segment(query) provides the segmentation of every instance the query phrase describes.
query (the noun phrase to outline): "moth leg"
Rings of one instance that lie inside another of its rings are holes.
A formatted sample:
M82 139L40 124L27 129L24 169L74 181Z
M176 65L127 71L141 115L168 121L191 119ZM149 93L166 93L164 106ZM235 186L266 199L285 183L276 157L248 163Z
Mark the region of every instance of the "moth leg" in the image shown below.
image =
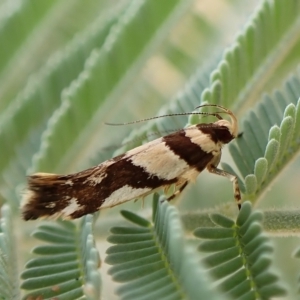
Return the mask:
M233 187L234 197L237 203L239 211L241 208L241 195L238 183L238 180L236 176L227 172L223 170L219 169L212 165L208 165L207 168L207 170L211 173L222 176L227 178L233 183Z
M179 195L184 189L187 185L188 183L188 181L185 181L180 187L177 191L174 192L171 196L167 198L167 201L170 201Z

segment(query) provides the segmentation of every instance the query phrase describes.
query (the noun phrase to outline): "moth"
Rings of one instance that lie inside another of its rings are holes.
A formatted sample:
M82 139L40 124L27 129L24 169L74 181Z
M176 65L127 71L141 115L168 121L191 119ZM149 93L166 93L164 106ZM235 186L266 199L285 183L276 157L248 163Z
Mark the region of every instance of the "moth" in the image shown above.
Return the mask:
M50 217L54 218L75 219L87 214L93 213L101 209L112 207L133 199L143 198L159 189L169 190L170 186L175 187L173 193L167 200L175 198L191 182L195 181L199 173L206 169L210 172L227 178L233 182L234 197L240 209L241 195L236 176L217 168L221 158L222 147L238 136L238 124L235 115L228 109L219 105L205 104L198 107L210 106L217 110L213 113L197 112L193 114L208 115L215 117L216 121L212 123L202 123L196 124L154 140L133 149L123 154L103 162L96 166L74 174L64 175L45 173L38 173L28 176L28 186L23 198L22 209L23 219L28 220ZM222 118L221 114L229 116L230 121Z

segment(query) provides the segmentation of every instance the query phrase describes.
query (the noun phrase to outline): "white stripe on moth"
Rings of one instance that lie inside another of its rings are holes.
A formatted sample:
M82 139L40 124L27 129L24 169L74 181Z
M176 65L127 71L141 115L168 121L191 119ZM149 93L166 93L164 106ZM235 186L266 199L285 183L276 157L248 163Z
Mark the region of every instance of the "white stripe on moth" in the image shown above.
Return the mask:
M152 192L152 188L132 188L132 187L128 185L124 185L124 186L114 191L110 196L106 198L102 205L98 208L106 208L114 206L130 200L145 196L150 192Z
M140 153L141 152L147 151L150 147L151 149L156 145L161 144L163 139L162 138L158 138L148 143L137 147L126 152L124 158L128 158L136 155Z
M171 150L165 142L159 141L161 142L151 146L151 148L147 148L140 152L130 157L131 162L136 166L142 167L150 176L154 175L166 180L174 179L184 172L189 169L189 165L182 159Z
M192 126L185 129L185 136L189 138L190 138L191 142L199 146L204 152L209 153L213 153L211 154L216 155L220 154L221 148L221 144L219 143L215 143L211 138L209 134L202 133L200 128L199 130L196 126Z
M87 178L84 182L84 184L89 183L90 186L95 186L101 183L102 180L107 177L107 174L103 172L104 173L98 173L100 174L93 175Z
M111 160L107 160L109 161L106 161L97 166L95 170L93 170L93 171L89 177L87 177L83 184L88 184L91 186L95 186L101 183L103 179L107 177L107 173L105 172L108 166L109 166L115 163L115 161Z
M69 216L73 213L82 209L84 206L79 205L77 202L77 198L74 198L74 197L70 199L68 205L59 213L64 216Z

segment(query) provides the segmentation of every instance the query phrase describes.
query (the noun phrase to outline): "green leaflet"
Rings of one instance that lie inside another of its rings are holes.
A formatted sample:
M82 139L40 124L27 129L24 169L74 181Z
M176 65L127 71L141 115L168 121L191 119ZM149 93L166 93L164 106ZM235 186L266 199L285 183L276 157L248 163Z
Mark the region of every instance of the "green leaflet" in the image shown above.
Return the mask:
M33 234L37 238L47 242L47 244L38 246L33 249L33 252L40 256L29 261L26 266L26 270L21 275L23 282L21 287L28 291L23 299L28 299L28 297L41 297L44 299L49 299L57 297L60 299L80 299L84 296L88 299L99 299L101 286L100 276L98 271L98 267L100 263L99 255L94 242L92 229L93 225L93 217L89 215L82 219L81 223L77 226L70 222L66 221L41 225Z
M121 211L122 216L126 219L142 227L150 227L151 225L151 223L143 218L129 211Z
M261 213L252 211L250 202L244 202L235 223L229 218L214 213L211 218L218 226L211 228L199 228L195 230L195 235L199 238L203 239L200 244L199 251L209 253L203 260L213 278L218 279L223 279L219 285L220 289L223 290L229 299L269 299L273 297L285 295L285 290L279 282L279 278L269 269L272 262L271 252L274 250L270 244L269 239L263 234L261 225L262 217Z
M257 184L261 184L264 180L267 174L267 172L268 160L264 158L260 158L262 159L259 159L255 162L254 173L257 180Z
M178 214L175 208L166 202L156 198L154 202L155 209L153 211L153 224L147 227L139 225L135 227L111 228L112 234L108 237L108 241L115 245L110 247L107 251L106 262L112 266L109 271L114 280L122 283L117 293L123 299L200 299L220 299L218 295L208 286L207 279L201 271L196 261L195 253L190 249L188 250L181 226ZM131 216L127 215L127 219L135 220L138 217L131 213Z

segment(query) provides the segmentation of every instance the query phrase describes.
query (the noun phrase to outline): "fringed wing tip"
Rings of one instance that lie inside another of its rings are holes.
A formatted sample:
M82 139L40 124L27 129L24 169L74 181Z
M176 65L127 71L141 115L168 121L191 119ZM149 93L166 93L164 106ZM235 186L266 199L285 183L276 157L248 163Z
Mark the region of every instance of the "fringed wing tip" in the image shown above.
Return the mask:
M66 216L63 212L59 212L53 213L47 210L47 208L38 204L35 193L34 192L30 190L26 190L23 196L21 207L20 206L22 218L26 221L39 219L40 220L46 219L51 220L56 220L60 218L64 220L72 220L71 216Z
M21 208L21 213L24 220L28 221L29 220L34 220L42 217L36 211L34 203L35 203L35 193L32 191L28 189L23 193L23 195L21 205L20 210Z
M48 219L55 219L59 218L62 214L58 212L54 213L51 206L43 201L43 195L39 192L43 186L47 186L51 181L56 179L60 175L49 173L36 173L28 176L28 185L27 189L23 192L21 204L20 208L22 216L24 220Z

